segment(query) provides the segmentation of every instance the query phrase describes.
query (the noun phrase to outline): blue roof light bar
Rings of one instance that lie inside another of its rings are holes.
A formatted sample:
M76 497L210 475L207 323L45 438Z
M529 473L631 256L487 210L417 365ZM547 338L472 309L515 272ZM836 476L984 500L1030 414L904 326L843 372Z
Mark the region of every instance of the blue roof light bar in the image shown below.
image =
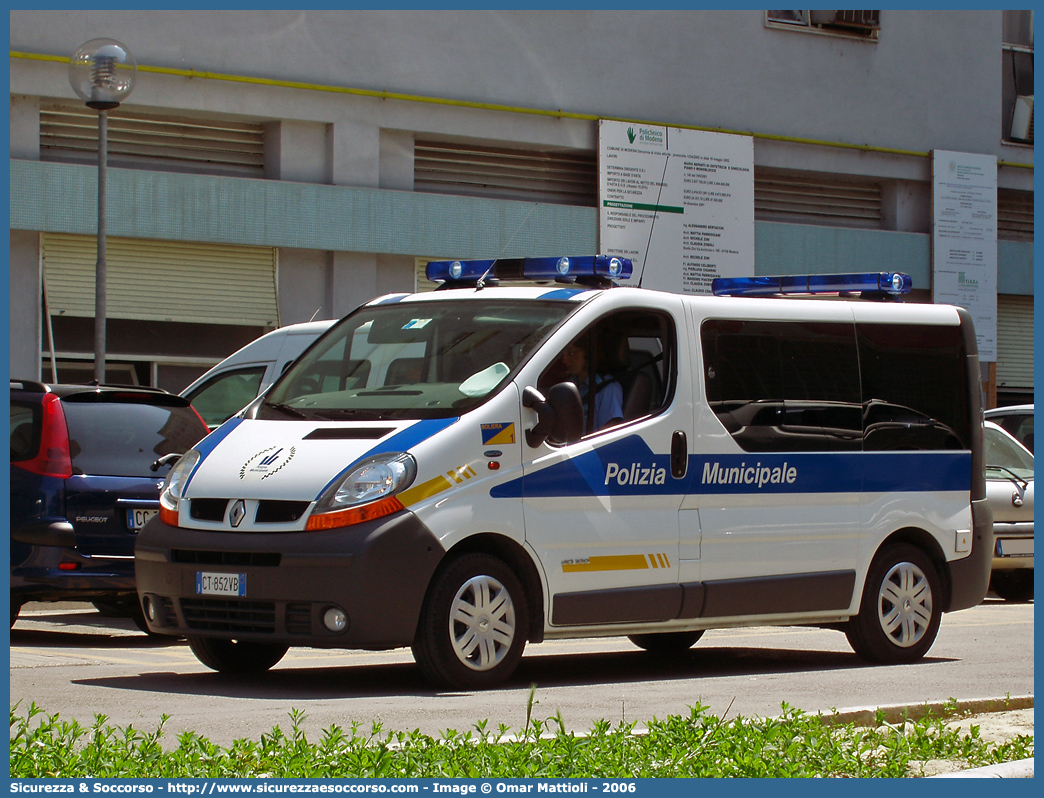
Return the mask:
M718 278L712 281L712 292L718 296L771 296L805 294L867 293L874 296L885 296L893 299L912 290L912 279L908 274L896 272L774 276L770 277Z
M426 276L429 281L442 283L444 287L460 287L476 285L481 281L519 280L573 282L601 287L609 287L619 280L628 280L634 271L631 259L604 255L588 256L512 258L476 260L431 261L426 266Z

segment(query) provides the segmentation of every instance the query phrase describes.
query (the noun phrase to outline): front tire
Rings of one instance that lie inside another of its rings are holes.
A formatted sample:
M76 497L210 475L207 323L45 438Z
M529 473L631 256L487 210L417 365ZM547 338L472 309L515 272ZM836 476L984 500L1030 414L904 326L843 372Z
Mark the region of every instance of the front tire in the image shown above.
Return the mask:
M888 546L880 551L871 564L865 583L859 613L846 625L846 635L850 644L859 656L871 662L887 664L907 663L921 659L934 643L940 623L942 594L936 567L922 550L910 544L901 543Z
M629 635L628 639L635 645L652 654L668 656L682 654L699 641L704 634L703 630L684 632L669 632Z
M412 650L417 663L427 678L440 686L462 689L478 689L491 687L505 681L515 670L524 650L529 623L526 601L520 580L506 563L490 555L474 553L464 555L454 560L436 576L424 605Z
M279 662L288 650L288 646L274 644L245 641L219 639L191 636L187 638L191 650L202 664L218 672L232 674L241 674L258 673L266 671Z

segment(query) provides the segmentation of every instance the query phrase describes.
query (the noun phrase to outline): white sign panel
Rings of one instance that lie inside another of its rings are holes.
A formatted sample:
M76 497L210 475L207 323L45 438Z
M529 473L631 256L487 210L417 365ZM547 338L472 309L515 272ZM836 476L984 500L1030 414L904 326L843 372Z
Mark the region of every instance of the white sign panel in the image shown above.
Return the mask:
M972 316L978 341L979 357L982 362L996 361L997 317L997 160L995 156L942 151L934 151L933 156L933 301L965 307Z
M753 141L752 137L603 120L599 124L600 188L600 251L633 259L634 273L629 284L679 293L708 294L714 277L754 276L754 194Z

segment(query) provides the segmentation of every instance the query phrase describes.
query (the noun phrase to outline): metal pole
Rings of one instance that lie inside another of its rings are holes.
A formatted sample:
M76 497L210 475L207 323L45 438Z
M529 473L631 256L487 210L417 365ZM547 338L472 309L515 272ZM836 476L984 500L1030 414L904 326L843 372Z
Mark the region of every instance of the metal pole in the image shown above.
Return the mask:
M106 196L107 174L107 111L98 110L98 212L95 313L95 359L94 378L100 384L105 382L106 362L106 285L107 269L106 246Z

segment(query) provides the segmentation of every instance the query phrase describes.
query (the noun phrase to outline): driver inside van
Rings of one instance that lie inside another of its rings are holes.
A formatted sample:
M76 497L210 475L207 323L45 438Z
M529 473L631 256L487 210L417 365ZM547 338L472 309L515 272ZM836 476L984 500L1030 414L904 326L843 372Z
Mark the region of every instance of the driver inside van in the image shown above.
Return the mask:
M599 430L623 418L623 392L621 384L612 376L608 374L594 373L595 390L594 417L593 430ZM592 371L588 362L589 341L588 336L584 335L567 345L560 357L560 362L566 373L566 379L576 385L586 406L588 402L589 384Z

